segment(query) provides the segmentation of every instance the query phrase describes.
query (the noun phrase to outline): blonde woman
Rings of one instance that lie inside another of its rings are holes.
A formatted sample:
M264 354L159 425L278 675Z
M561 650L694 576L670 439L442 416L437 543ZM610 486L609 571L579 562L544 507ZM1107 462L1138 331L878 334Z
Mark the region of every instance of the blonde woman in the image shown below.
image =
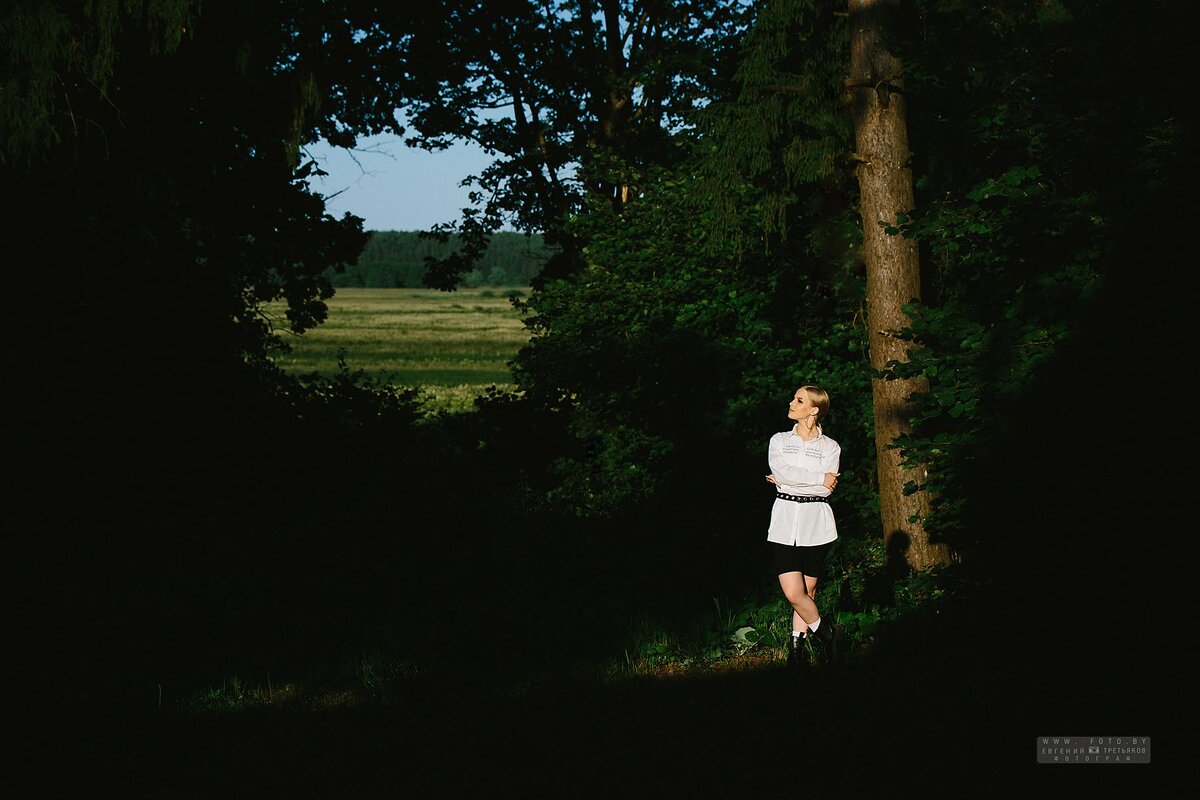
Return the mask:
M767 536L781 588L793 609L788 661L790 667L800 667L805 637L811 636L826 646L830 659L839 658L844 632L836 620L823 618L815 601L817 582L824 573L827 552L837 536L836 522L828 500L838 481L841 447L836 441L824 434L820 422L828 413L830 402L828 393L819 387L807 385L797 389L789 405L788 416L795 424L790 430L775 434L770 440L768 458L771 471L765 478L777 489Z

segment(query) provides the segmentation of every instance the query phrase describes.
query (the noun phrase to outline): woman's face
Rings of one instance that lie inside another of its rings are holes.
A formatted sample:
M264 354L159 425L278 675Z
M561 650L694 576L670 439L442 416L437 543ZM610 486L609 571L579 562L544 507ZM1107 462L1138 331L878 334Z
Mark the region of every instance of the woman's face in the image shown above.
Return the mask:
M798 389L789 405L788 418L799 421L815 416L818 412L817 408L812 402L805 389Z

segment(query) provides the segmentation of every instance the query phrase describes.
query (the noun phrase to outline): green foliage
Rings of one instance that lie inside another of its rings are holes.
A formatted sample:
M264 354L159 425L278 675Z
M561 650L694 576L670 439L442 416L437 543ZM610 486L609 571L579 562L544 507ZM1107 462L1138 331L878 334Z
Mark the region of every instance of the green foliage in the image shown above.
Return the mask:
M792 608L781 595L765 601L755 598L746 599L736 606L723 606L719 599L713 598L716 611L713 629L727 648L738 654L743 654L757 647L780 647L786 644L792 628Z
M361 220L348 216L336 221L305 182L295 146L313 131L315 110L310 77L293 68L299 59L324 56L304 48L304 36L294 41L285 21L289 4L218 5L191 19L186 37L171 27L186 21L182 3L86 4L82 17L67 4L40 4L42 20L58 19L65 27L47 33L50 42L29 43L48 59L46 69L61 71L55 144L48 140L35 157L19 158L18 144L5 143L3 181L9 189L2 204L14 234L8 243L15 263L54 265L49 278L35 269L13 273L16 292L57 290L66 325L23 311L19 347L34 353L76 352L92 395L112 398L117 406L166 384L185 394L200 372L222 381L243 361L263 360L276 341L260 307L273 299L287 302L287 326L299 333L323 320L332 289L324 273L353 261L362 247ZM54 41L96 53L58 64ZM177 362L179 352L187 352L192 368L179 371L158 366ZM70 44L72 31L87 31L80 43ZM127 357L131 342L138 342L138 359ZM90 79L103 74L100 91ZM100 420L114 412L97 408ZM88 14L105 18L92 25Z
M199 0L99 0L88 3L13 2L0 15L0 166L16 161L40 159L51 146L78 134L78 128L90 121L79 116L63 86L79 77L84 83L83 91L93 100L106 98L120 56L118 43L132 31L138 33L138 46L148 53L171 53L190 35L189 29L200 6Z
M766 279L734 268L731 262L705 256L696 238L698 223L687 211L688 181L662 179L636 208L617 222L603 206L576 220L589 265L577 276L547 283L531 297L533 339L513 364L517 382L533 401L553 409L570 409L571 428L585 446L584 453L558 462L563 481L557 500L581 509L616 511L651 497L669 475L680 438L699 431L716 438L736 435L732 416L748 407L742 402L748 386L760 387L766 364L778 364L781 358L760 311L765 302Z
M625 636L621 657L609 664L609 674L635 675L663 667L702 667L756 650L784 646L791 632L791 607L780 596L766 600L753 596L731 603L714 596L708 610L694 609L683 610L676 616L654 616L642 614L633 619Z
M419 389L398 387L374 378L361 369L352 370L347 366L344 355L339 356L337 373L331 376L314 373L297 377L295 387L286 390L298 420L327 430L332 429L351 437L369 427L404 431L416 420Z
M550 500L586 515L618 516L693 478L696 435L706 439L703 485L718 485L722 475L737 482L763 470L767 437L786 425L786 398L800 383L817 383L832 392L835 408L826 430L843 444L845 470L852 476L838 500L847 533L865 535L875 507L866 336L861 321L863 278L853 250L856 222L845 202L849 181L823 154L811 164L804 153L830 153L846 145L847 125L828 104L837 96L835 73L826 57L844 46L844 33L819 27L826 14L804 3L764 5L730 73L737 75L705 113L693 116L695 127L676 132L671 167L639 166L637 199L618 207L600 198L586 205L565 230L583 246L579 273L540 284L528 302L532 340L514 362L514 377L531 402L566 413L577 445L554 462L559 483ZM821 66L796 86L787 83L813 64ZM798 42L814 46L800 57L788 49Z
M419 673L413 658L402 655L392 646L377 645L361 653L352 660L322 674L309 674L306 680L272 680L269 672L255 678L233 675L224 677L219 686L211 685L183 697L167 698L168 706L193 714L234 714L270 708L297 711L324 710L341 710L360 706L368 702L385 702Z
M801 237L811 236L815 214L807 214L806 225L795 232L797 206L821 201L810 187L823 183L826 192L845 192L847 174L845 166L853 134L850 118L840 109L841 82L848 59L848 32L830 4L803 0L757 3L754 22L740 42L731 87L696 120L705 134L700 171L705 179L698 188L717 211L709 220L715 235L735 238L744 248L769 243L771 233L786 239L790 231Z
M449 2L440 5L441 19L429 25L416 25L411 36L398 40L411 77L399 86L413 127L409 143L435 151L455 139L471 139L496 158L486 169L467 178L473 206L460 221L436 227L431 236L461 235L463 246L456 254L430 263L429 285L449 289L470 269L487 247L488 237L505 222L520 230L543 232L548 243L563 248L548 270L558 276L577 268L579 243L565 227L587 198L618 206L639 192L643 171L673 160L672 132L688 124L691 113L712 99L720 82L717 63L744 24L745 5L717 0L668 1L649 5L623 0L596 8L568 0L539 3L524 0L501 4Z
M1108 274L1121 266L1112 263L1113 220L1130 201L1110 191L1117 184L1147 185L1142 176L1173 142L1154 109L1127 107L1120 93L1095 88L1111 82L1096 70L1108 62L1102 43L1121 40L1117 19L1090 8L1067 9L1060 3L975 7L932 0L918 4L921 28L904 46L913 102L909 117L919 209L903 228L888 231L920 242L926 301L907 309L913 325L904 335L917 344L909 363L888 365L889 377L926 376L931 390L920 398L914 435L898 441L907 463L928 466L928 480L910 482L907 491L927 490L935 496L935 509L926 526L935 536L970 547L970 501L958 480L997 437L1011 436L1013 414L1023 402L1040 367L1066 343Z
M667 667L707 667L729 658L775 649L781 656L791 634L793 609L773 584L731 600L713 597L711 609L686 609L676 617L640 615L633 620L626 635L622 657L610 666L610 672L634 675ZM973 589L960 568L939 568L895 579L883 579L885 567L881 544L869 543L870 552L862 563L846 564L845 576L821 582L818 598L824 619L836 620L846 629L848 651L867 654L882 637L920 615L937 614L939 610L959 602ZM868 580L884 587L883 592L872 598L862 586L862 579L853 577L855 572L872 573ZM854 582L859 586L851 591L841 590Z

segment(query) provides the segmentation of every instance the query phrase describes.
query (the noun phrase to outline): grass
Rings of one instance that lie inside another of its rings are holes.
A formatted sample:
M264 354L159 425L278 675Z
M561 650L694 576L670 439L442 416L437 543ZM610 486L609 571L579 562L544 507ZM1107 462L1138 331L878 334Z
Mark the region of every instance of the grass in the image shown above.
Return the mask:
M268 307L292 352L277 356L276 361L289 372L336 374L339 352L344 351L347 366L396 385L417 386L424 390L427 412L472 410L473 400L491 385L513 389L511 374L507 363L529 339L520 315L507 298L512 291L529 292L523 287L461 289L452 293L426 289L381 289L341 288L328 303L329 313L326 323L300 336L286 333L282 305Z
M630 619L621 652L592 661L577 657L568 667L561 664L550 669L566 670L576 682L614 685L632 681L710 676L782 667L785 660L784 644L791 628L791 610L782 598L749 597L729 602L713 597L713 610L693 609L693 615L670 614L668 618L641 612ZM288 676L273 682L269 675L256 678L230 676L187 697L168 697L166 706L198 713L234 713L269 708L305 711L361 708L392 704L407 696L420 679L435 678L446 665L419 655L404 655L399 642L385 642L318 676L312 670L300 669L307 677ZM489 677L498 687L517 692L529 681L537 682L537 675L501 677L497 672Z

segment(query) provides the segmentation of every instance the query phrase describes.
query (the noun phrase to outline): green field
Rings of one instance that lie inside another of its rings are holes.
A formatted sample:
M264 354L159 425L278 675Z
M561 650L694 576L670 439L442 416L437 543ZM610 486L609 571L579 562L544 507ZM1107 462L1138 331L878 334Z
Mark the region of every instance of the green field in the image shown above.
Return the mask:
M507 363L529 338L519 315L507 298L513 290L528 294L528 287L463 289L450 293L427 289L385 289L339 288L329 303L328 321L300 336L287 333L281 305L267 308L292 351L276 357L276 362L289 372L335 374L339 350L344 350L347 366L398 385L423 387L428 410L464 410L472 408L472 400L492 384L511 389L512 379Z

